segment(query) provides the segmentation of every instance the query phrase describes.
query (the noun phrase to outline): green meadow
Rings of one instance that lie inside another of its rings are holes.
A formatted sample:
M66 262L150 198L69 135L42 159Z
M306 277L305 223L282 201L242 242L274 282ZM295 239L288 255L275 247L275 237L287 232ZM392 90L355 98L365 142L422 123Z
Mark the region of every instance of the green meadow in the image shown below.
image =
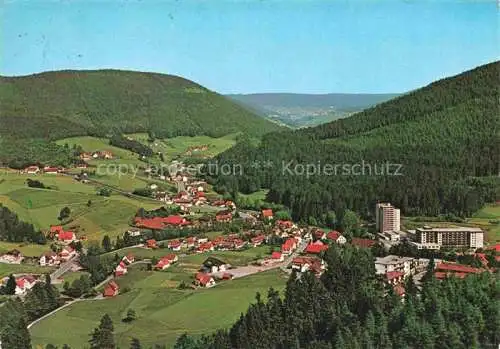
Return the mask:
M148 347L156 343L166 344L171 347L178 336L185 332L195 335L206 334L231 325L255 298L256 291L264 295L271 286L282 291L287 279L277 271L264 272L236 280L222 282L213 288L193 290L179 290L172 288L172 280L182 276L175 272L154 272L137 269L131 271L124 277L117 280L122 290L129 289L129 291L110 299L78 302L60 311L30 328L33 346L50 343L61 346L64 342L75 348L83 348L88 342L89 334L98 324L101 317L106 313L110 315L114 323L116 339L120 347L128 347L132 337L139 338L143 346ZM120 322L130 307L136 311L137 319L130 323Z
M97 196L97 186L89 184L83 184L74 180L70 176L54 175L45 175L29 176L10 171L0 173L0 203L17 213L20 219L31 223L38 229L46 230L52 225L61 223L58 219L60 210L66 206L70 208L71 212L69 219L63 222L65 229L72 229L80 236L85 236L92 240L101 240L103 235L107 234L113 237L123 233L129 226L130 220L139 208L152 209L157 208L162 205L151 200L138 200L113 193L110 197ZM25 182L27 178L35 178L51 189L28 188Z
M40 274L51 273L55 269L52 267L42 267L38 265L28 264L10 264L0 263L0 278L6 277L11 274L20 274L27 273Z
M187 149L192 146L197 146L208 145L208 149L204 151L194 152L191 156L196 157L210 158L230 148L235 144L238 133L230 134L219 138L215 138L207 136L196 136L192 137L186 136L180 136L167 139L157 139L153 142L148 142L148 135L145 133L138 133L134 134L128 134L127 136L140 142L152 148L154 152L160 152L164 154L166 161L179 157L189 158L189 155L184 155Z

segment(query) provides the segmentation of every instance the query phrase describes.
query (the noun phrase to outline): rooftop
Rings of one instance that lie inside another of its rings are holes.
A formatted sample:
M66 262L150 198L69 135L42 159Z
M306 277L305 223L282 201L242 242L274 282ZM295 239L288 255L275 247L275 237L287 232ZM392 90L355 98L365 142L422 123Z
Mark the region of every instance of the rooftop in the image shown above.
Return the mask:
M440 228L432 227L424 226L426 227L417 228L417 231L421 231L426 232L426 231L443 232L458 232L456 231L463 232L483 232L483 230L479 228L475 227L458 227Z

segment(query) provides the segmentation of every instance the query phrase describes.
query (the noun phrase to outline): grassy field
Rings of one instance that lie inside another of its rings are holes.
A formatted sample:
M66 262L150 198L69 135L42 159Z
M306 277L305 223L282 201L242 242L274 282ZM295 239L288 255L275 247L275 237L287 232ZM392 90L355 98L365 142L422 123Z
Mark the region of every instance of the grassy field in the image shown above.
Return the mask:
M189 269L189 272L195 272L192 270L198 269L206 258L210 256L220 259L234 266L241 266L246 265L257 259L269 254L270 249L269 246L258 246L260 247L250 248L246 250L238 251L217 251L195 254L191 254L181 257L178 265L182 269ZM133 247L120 250L118 253L121 256L131 253L138 259L149 259L155 257L161 257L171 253L181 254L184 252L174 252L167 248L149 249L138 247ZM113 251L106 254L104 254L113 256L116 252Z
M120 347L128 347L131 337L138 337L144 346L148 347L156 343L166 343L170 348L178 336L186 331L195 335L205 334L228 326L235 321L254 299L256 292L266 293L269 287L283 290L286 279L276 271L270 271L235 280L222 283L211 289L189 290L178 290L170 288L170 280L177 277L176 272L152 272L135 270L119 280L122 289L128 287L130 291L111 299L81 302L73 305L40 322L31 329L32 341L33 345L52 343L58 345L66 343L75 348L81 348L86 345L91 331L98 323L101 316L107 313L112 317L115 328L115 337ZM130 324L121 323L121 320L129 308L135 309L138 319Z
M20 243L13 243L2 241L0 241L0 254L4 253L11 250L16 249L20 251L25 257L37 257L41 256L45 252L50 250L49 244L43 245L34 244Z
M468 219L468 222L484 229L487 231L486 240L491 244L500 242L500 205L488 205L483 208L475 214L472 218Z
M269 190L267 189L262 189L258 191L250 194L243 194L241 193L239 194L240 196L252 201L265 201L266 197L267 194Z
M192 157L201 157L210 158L232 147L236 142L236 138L239 134L231 134L218 138L214 138L206 136L194 136L196 137L181 136L168 139L158 139L151 143L148 142L148 135L144 133L139 133L135 134L129 134L127 136L151 147L156 152L163 152L166 161L179 157L191 157L184 154L189 146L197 146L208 145L208 149L205 151L201 151L193 153Z
M90 152L97 151L108 151L112 152L115 158L119 158L116 160L103 160L104 163L108 162L112 163L117 161L122 163L124 160L141 162L138 159L138 155L128 150L113 146L109 144L109 140L104 138L100 138L88 136L83 136L81 137L76 137L66 138L56 141L57 144L62 145L67 144L71 147L74 145L80 145L84 151ZM99 160L93 160L89 163L99 163Z
M10 274L14 274L31 273L38 274L51 273L55 269L52 267L42 267L38 265L26 264L10 264L0 263L0 277L4 277Z
M65 223L65 229L74 229L80 236L85 235L90 239L101 240L104 233L114 237L122 233L128 226L130 220L139 208L152 209L158 208L162 205L153 201L139 200L122 196L118 194L114 194L109 197L103 197L96 194L97 188L90 184L83 184L75 181L70 177L65 176L43 175L35 176L39 180L52 189L38 189L26 187L25 180L30 177L13 172L1 172L0 177L0 203L17 213L20 219L32 223L37 229L48 229L50 225L61 224L57 218L61 209L67 205L71 211L70 220ZM87 205L90 199L91 205Z

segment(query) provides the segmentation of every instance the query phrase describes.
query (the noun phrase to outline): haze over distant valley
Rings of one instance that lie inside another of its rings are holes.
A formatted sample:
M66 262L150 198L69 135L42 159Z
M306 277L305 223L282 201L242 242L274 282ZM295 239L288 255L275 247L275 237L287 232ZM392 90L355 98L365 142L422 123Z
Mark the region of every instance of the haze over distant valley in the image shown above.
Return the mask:
M296 128L314 126L342 118L398 96L398 94L350 94L342 93L320 94L276 93L257 93L253 94L231 94L227 96L257 113L279 123Z

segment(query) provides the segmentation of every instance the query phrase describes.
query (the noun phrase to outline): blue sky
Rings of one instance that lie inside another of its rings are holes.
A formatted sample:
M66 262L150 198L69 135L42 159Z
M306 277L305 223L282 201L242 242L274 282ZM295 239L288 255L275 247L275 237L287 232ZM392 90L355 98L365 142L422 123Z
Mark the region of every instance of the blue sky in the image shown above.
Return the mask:
M25 75L48 70L116 68L176 74L193 80L213 90L223 93L279 92L316 93L365 93L404 92L427 84L439 78L455 74L499 58L499 13L495 1L397 0L338 0L224 1L220 0L136 1L119 0L88 1L19 1L5 0L2 6L0 75Z

